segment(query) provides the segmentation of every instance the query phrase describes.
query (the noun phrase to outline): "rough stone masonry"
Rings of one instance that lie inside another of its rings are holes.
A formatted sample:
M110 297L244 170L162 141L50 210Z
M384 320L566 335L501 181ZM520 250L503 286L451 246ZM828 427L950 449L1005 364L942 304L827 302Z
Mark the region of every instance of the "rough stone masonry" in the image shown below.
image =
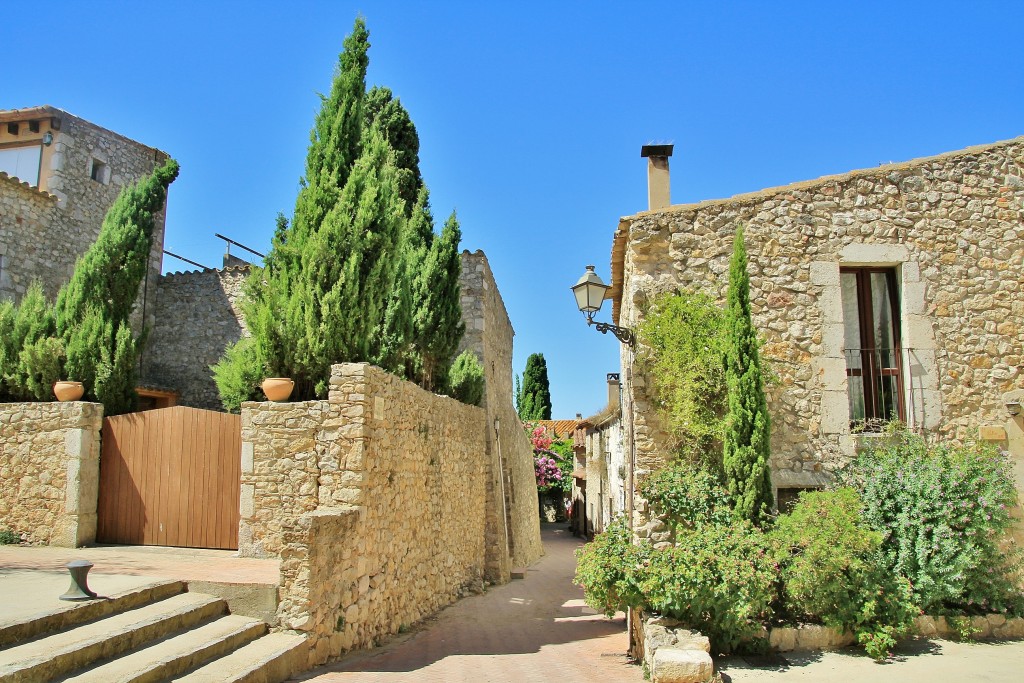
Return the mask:
M699 289L724 301L728 282L728 267L736 226L745 225L754 322L764 341L762 352L779 380L768 388L772 425L772 475L777 488L822 486L868 436L851 431L850 386L845 355L844 317L852 314L842 299L840 267L885 267L895 272L901 338L903 398L909 426L927 435L962 440L980 434L1011 451L1021 479L1024 442L1021 415L1011 416L1005 407L1006 395L1023 390L1022 354L1024 336L1024 138L697 204L672 206L623 218L615 234L612 256L614 312L617 323L635 328L643 318L645 308L659 293ZM658 466L668 454L668 439L629 348L623 348L624 413L630 421L638 473Z

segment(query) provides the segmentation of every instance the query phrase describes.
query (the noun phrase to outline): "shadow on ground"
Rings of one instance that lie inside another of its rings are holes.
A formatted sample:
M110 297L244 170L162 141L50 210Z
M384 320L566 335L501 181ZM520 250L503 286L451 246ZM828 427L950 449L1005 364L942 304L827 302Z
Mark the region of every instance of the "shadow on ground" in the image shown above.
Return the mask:
M609 662L614 656L624 661L626 619L622 614L610 620L584 604L582 590L572 583L575 569L575 551L584 543L573 537L563 524L545 524L542 531L546 556L528 570L525 579L489 589L485 594L464 599L417 626L413 633L398 637L376 650L352 653L336 663L310 673L309 677L327 672L413 672L450 658L471 657L491 658L512 655L535 655L547 647L572 644L577 651L592 654L596 665L599 658ZM617 636L613 642L599 642Z

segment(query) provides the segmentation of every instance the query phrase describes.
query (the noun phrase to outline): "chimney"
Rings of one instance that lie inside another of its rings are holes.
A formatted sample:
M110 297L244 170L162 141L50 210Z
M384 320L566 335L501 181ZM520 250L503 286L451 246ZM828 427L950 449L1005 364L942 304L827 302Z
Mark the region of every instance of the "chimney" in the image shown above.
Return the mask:
M620 377L619 373L607 373L608 393L608 407L618 407L620 402Z
M648 194L649 210L657 210L670 206L669 158L672 154L674 145L670 144L644 145L641 150L641 157L648 158Z

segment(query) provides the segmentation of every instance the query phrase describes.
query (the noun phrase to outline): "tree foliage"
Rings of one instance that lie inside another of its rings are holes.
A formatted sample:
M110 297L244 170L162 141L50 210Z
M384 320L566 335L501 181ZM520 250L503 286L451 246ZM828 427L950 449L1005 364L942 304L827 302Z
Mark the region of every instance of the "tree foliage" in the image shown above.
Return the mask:
M417 271L414 283L415 309L413 319L416 346L418 350L420 383L424 388L433 389L444 386L446 370L451 363L465 330L461 312L461 290L459 282L461 263L459 248L462 233L454 211L445 224L440 236L432 241L426 252L426 259Z
M289 376L295 381L294 398L301 400L326 396L331 363L369 362L435 390L441 388L463 332L459 299L458 223L452 218L440 238L435 239L428 195L418 168L419 137L407 111L386 87L366 91L369 39L364 20L357 19L352 33L346 38L329 96L324 97L312 131L305 172L291 223L279 216L272 247L262 269L255 269L247 282L243 310L252 341L243 340L229 350L213 370L226 409L235 410L242 401L256 397L255 387L262 375Z
M734 515L739 519L747 519L759 526L764 523L773 508L773 495L769 467L770 445L770 422L764 390L757 336L752 322L749 291L749 279L743 231L741 226L737 231L731 260L726 315L728 342L725 357L725 369L728 392L728 411L723 447L723 464L727 487L734 499Z
M521 384L516 399L517 409L520 419L525 421L534 420L551 420L551 405L550 388L546 363L542 353L534 353L528 357Z
M481 406L485 391L485 377L483 367L475 353L467 349L457 357L451 367L449 383L452 396L465 404Z

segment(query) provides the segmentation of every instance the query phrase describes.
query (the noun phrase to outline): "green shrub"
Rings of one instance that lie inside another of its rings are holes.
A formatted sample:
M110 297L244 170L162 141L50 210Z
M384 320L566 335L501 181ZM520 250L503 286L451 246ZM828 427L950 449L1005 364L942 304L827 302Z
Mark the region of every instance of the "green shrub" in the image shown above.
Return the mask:
M854 489L842 488L835 491L804 493L791 513L779 517L770 537L779 560L783 605L792 616L818 619L828 626L841 631L850 630L873 658L882 659L888 654L899 636L906 632L918 611L912 602L909 582L903 577L890 571L881 557L882 534L868 527L860 516L861 500Z
M610 523L605 531L596 535L593 541L577 551L577 565L575 582L583 587L586 604L608 616L628 607L637 608L647 607L647 603L636 585L645 562L654 550L649 544L638 545L632 544L630 531L625 516L618 516Z
M716 652L731 652L741 647L759 649L758 635L764 622L772 615L771 604L775 594L776 571L764 534L745 521L731 525L709 525L696 531L680 534L675 546L654 551L641 571L637 585L649 609L676 619L708 636Z
M224 356L217 364L210 366L216 384L225 410L236 413L240 410L241 403L256 398L256 388L266 376L265 364L261 359L260 350L256 348L256 340L252 337L245 337L227 348Z
M682 460L676 460L643 478L639 483L639 491L659 515L675 529L690 529L709 524L728 524L731 518L730 501L728 493L721 485L714 474L705 469Z
M467 348L455 360L449 372L448 379L449 388L453 397L466 404L479 406L484 396L485 380L483 367L475 354Z
M0 531L0 545L14 544L18 544L21 542L21 538L19 534L9 529Z
M929 446L921 437L904 431L891 433L874 448L859 455L842 474L839 480L858 489L863 500L863 514L867 524L883 533L881 552L888 571L906 576L911 582L916 602L928 613L1020 610L1019 553L1003 550L1006 534L1011 525L1010 511L1017 500L1009 461L996 447L986 444L953 445L941 444Z

